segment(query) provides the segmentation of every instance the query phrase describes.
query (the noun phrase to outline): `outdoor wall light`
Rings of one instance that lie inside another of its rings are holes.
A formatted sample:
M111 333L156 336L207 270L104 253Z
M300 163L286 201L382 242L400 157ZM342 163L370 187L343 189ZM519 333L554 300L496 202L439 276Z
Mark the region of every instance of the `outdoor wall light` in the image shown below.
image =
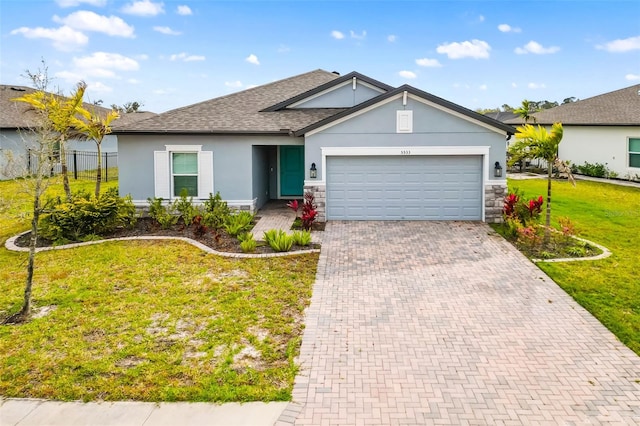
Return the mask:
M317 173L316 164L314 163L312 163L309 172L310 178L314 179L317 178Z
M494 177L502 177L502 167L498 161L495 162L494 171Z

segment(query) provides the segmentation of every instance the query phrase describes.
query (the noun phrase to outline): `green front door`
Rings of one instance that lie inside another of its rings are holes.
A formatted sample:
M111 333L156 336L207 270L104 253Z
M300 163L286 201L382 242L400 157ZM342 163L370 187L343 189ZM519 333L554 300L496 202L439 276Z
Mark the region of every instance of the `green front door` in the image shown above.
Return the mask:
M280 146L280 196L303 196L304 176L304 146Z

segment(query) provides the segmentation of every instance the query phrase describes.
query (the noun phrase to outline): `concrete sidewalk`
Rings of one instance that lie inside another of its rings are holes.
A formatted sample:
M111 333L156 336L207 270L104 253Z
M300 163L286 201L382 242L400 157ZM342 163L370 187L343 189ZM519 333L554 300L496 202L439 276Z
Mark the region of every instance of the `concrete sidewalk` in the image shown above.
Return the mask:
M0 400L0 426L79 426L83 425L100 426L172 426L176 425L193 426L272 426L287 406L287 402L277 402L267 403L255 402L242 404L234 403L219 404L205 403L180 403L114 402L94 403L49 401L36 399L4 399Z

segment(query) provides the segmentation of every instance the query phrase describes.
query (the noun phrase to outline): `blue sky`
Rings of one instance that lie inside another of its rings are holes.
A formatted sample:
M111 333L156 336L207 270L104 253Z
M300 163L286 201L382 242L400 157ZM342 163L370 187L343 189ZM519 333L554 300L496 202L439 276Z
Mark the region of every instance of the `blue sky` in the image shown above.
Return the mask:
M471 109L518 105L523 99L560 101L569 96L584 98L640 83L640 1L575 1L323 1L87 0L0 0L0 83L30 85L23 76L26 69L35 72L44 58L54 85L66 94L80 79L89 83L88 100L102 100L107 105L136 101L143 103L143 109L161 112L320 68L344 74L354 70L394 86L406 83Z

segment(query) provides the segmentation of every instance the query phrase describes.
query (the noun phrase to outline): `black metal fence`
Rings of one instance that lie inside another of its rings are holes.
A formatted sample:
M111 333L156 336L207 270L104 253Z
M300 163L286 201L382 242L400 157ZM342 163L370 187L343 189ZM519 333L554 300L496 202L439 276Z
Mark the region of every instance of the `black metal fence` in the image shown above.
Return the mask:
M97 176L98 156L98 152L73 150L66 152L67 171L70 178L88 180L95 180ZM105 182L112 180L117 180L118 152L101 152L102 166L101 180ZM37 165L37 156L29 150L28 161L28 167L31 173L35 173ZM61 173L61 163L60 158L57 158L51 170L51 176L56 175Z

